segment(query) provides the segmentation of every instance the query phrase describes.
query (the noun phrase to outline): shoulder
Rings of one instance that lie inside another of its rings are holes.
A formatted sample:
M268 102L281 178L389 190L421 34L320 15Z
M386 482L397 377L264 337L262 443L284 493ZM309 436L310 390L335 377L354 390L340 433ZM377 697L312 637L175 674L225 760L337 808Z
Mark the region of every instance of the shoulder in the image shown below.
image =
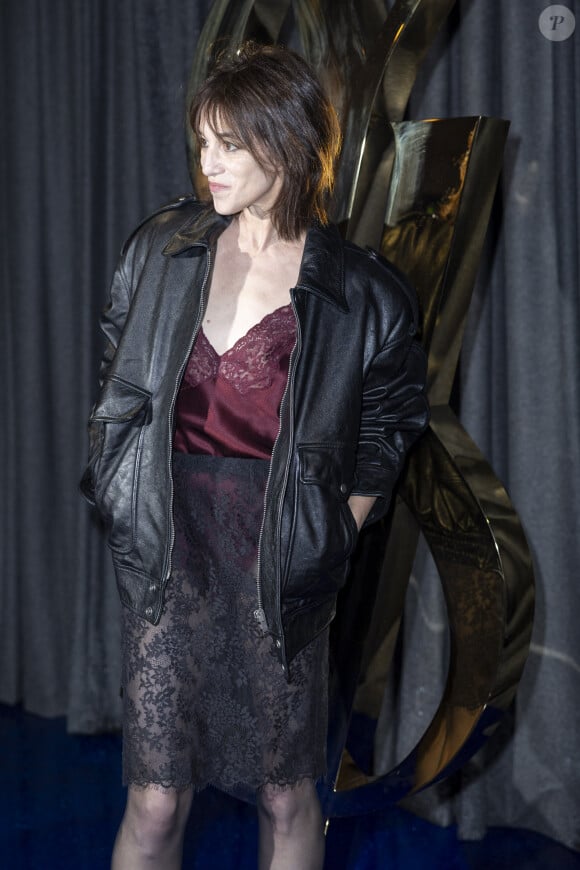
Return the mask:
M122 250L122 255L126 255L131 248L143 242L148 247L154 245L163 245L187 223L193 222L207 209L207 205L199 201L192 193L177 198L161 206L139 223L124 243Z
M374 293L378 292L390 308L394 305L405 308L413 321L417 324L419 319L419 307L417 294L415 289L406 275L388 259L371 247L362 248L350 241L343 241L345 272L345 281L363 282Z

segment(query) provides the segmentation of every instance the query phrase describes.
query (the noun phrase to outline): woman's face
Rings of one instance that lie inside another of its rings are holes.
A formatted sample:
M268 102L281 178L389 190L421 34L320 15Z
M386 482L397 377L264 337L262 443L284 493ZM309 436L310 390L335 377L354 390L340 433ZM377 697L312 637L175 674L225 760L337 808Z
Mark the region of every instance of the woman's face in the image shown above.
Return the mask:
M202 173L207 177L215 209L220 214L227 215L236 214L245 209L259 216L264 216L274 207L282 186L282 175L273 171L269 171L261 166L254 157L218 119L215 133L206 120L202 118L199 131L200 160Z

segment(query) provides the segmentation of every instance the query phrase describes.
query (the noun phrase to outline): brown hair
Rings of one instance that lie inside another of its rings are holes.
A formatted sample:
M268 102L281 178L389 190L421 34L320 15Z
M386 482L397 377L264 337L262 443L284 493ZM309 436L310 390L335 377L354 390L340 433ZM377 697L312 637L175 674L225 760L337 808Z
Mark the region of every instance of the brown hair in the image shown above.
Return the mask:
M283 173L283 186L271 214L272 221L281 238L296 239L313 219L327 223L327 202L334 184L334 167L340 148L341 137L339 123L334 109L309 66L299 55L278 45L266 46L248 42L233 52L223 53L192 100L189 111L189 121L197 137L202 117L209 123L215 134L219 122L226 124L264 169Z

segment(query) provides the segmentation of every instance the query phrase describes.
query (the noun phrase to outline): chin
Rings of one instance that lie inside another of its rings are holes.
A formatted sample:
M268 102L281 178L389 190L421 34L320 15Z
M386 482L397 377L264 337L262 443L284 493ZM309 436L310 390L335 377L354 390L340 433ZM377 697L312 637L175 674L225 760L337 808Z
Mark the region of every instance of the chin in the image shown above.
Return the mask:
M240 208L231 207L224 203L220 203L219 199L213 197L213 206L215 211L219 214L225 216L236 214L239 212Z

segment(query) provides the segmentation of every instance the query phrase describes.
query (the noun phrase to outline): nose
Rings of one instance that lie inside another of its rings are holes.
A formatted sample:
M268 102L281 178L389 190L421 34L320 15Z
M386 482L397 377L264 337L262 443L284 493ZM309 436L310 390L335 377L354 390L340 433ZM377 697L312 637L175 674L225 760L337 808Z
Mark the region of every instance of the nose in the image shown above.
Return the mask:
M214 143L207 143L204 147L200 149L200 162L202 173L207 177L216 175L223 171L223 168L219 159L219 152Z

